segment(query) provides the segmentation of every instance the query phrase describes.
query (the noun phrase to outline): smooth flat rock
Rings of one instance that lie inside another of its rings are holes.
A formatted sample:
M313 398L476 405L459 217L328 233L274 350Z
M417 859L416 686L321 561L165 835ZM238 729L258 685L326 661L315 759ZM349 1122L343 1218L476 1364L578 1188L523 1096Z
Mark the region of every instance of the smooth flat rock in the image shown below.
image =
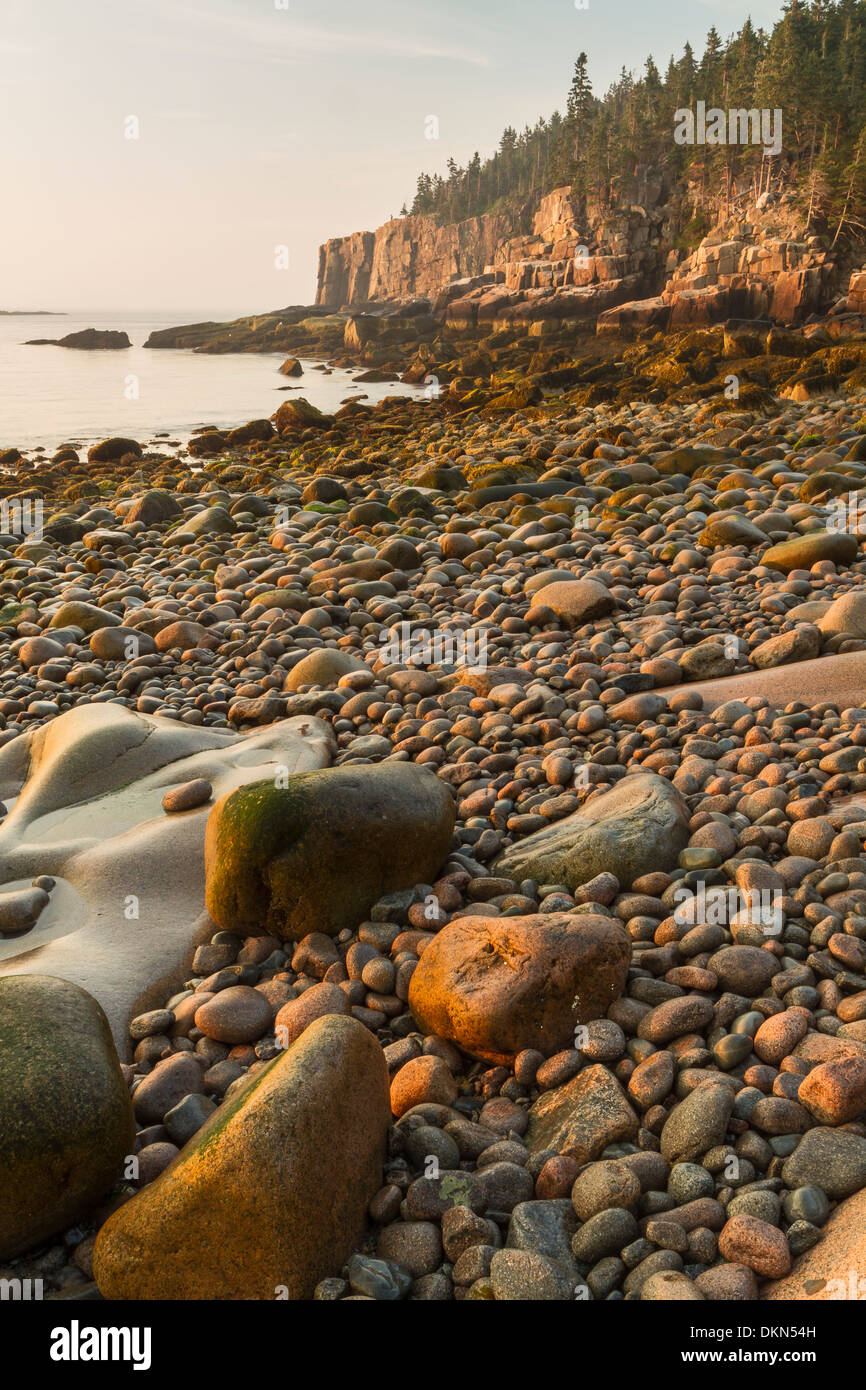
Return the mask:
M168 719L133 712L118 704L81 705L0 749L0 781L6 798L21 792L0 830L1 889L24 888L38 875L50 875L58 880L50 901L29 933L0 940L0 976L36 972L68 979L90 992L106 1012L121 1058L128 1053L127 1025L131 1017L163 1002L188 972L194 947L214 932L214 923L204 910L204 847L209 805L168 815L161 806L166 793L200 777L212 784L216 797L280 771L289 777L328 765L333 747L329 727L313 717L298 717L246 734L183 726Z
M689 838L689 811L683 799L669 781L653 773L639 773L622 778L612 789L589 800L579 811L529 836L505 850L494 862L495 873L518 881L531 877L538 882L563 883L575 889L602 872L613 872L623 888L630 887L634 880L649 872L672 868Z
M797 1259L788 1275L767 1285L760 1297L769 1301L835 1301L862 1300L866 1295L866 1189L841 1202L831 1215L823 1229L821 1240Z
M775 706L781 708L795 700L811 707L831 701L843 709L863 706L866 702L866 652L850 652L821 657L767 670L736 674L718 679L683 684L664 688L667 700L684 691L700 694L706 710L712 710L730 700L745 700L754 695L764 696Z

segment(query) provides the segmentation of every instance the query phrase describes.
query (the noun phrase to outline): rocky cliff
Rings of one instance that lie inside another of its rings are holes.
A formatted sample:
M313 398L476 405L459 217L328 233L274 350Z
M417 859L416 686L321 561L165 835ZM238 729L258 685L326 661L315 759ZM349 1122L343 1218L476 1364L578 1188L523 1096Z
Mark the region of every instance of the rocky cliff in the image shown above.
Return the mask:
M644 176L628 192L642 194L647 207L630 202L618 207L581 211L569 188L562 188L511 211L490 214L453 224L442 224L432 217L414 216L391 220L373 233L365 232L331 241L320 248L317 305L334 309L394 305L421 298L431 301L435 314L457 328L487 323L594 317L599 311L657 287L662 268L658 253L664 237L663 183Z
M442 224L432 217L414 216L389 220L375 232L363 232L328 241L320 249L316 305L338 308L378 301L390 302L432 296L454 279L477 275L496 260L504 243L522 231L527 223L527 210L521 208L512 213L488 215L453 224Z
M317 305L333 309L382 308L427 299L435 316L455 329L598 319L602 332L633 326L680 327L718 322L730 316L767 317L781 323L795 323L824 310L839 287L839 267L817 237L805 234L795 194L765 195L756 202L734 188L722 212L707 205L704 217L713 227L691 250L681 235L683 206L702 206L699 200L668 187L662 173L640 167L632 178L621 180L605 206L581 206L566 187L520 207L448 225L424 215L393 219L377 230L329 241L320 250Z

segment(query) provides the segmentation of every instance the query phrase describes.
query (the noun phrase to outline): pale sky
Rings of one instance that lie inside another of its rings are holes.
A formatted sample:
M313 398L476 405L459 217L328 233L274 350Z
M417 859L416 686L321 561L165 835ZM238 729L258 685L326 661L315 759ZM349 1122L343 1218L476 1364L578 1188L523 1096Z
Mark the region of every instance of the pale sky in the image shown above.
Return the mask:
M662 70L688 39L699 50L712 23L725 37L751 15L754 25L770 27L781 9L776 0L595 0L580 10L569 0L145 0L0 0L0 308L138 310L222 317L313 301L319 244L330 237L373 228L411 202L418 172L443 172L449 154L463 164L476 149L489 155L507 124L520 128L564 105L575 56L585 48L595 92L601 95L623 66L639 71L650 52ZM425 139L425 120L439 118L440 140ZM288 270L275 267L276 247L288 247Z

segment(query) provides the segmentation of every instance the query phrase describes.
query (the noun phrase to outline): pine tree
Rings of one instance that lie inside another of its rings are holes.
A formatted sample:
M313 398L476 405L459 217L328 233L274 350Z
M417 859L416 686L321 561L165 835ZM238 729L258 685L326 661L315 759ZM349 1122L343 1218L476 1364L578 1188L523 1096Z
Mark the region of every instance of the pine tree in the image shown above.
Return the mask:
M668 180L695 183L721 205L748 180L754 196L770 187L797 187L809 226L840 242L855 235L866 218L866 141L866 3L862 0L787 0L772 31L757 30L749 19L725 42L712 27L699 60L687 43L679 60L669 60L663 79L653 59L648 57L640 77L624 69L601 100L593 96L586 52L578 53L564 111L517 132L511 125L503 132L498 149L487 159L476 152L464 170L450 159L446 177L423 175L418 179L411 211L459 219L523 202L563 184L604 203L618 176L632 174L637 163L666 168ZM697 100L722 108L783 110L783 151L779 158L768 158L761 144L676 146L671 138L674 111L694 107Z

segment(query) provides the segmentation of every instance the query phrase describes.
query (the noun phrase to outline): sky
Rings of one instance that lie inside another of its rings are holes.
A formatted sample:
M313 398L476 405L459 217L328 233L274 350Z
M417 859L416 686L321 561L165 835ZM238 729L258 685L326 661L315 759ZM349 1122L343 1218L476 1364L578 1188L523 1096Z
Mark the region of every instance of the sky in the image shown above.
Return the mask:
M780 11L776 0L578 0L494 0L141 0L0 0L0 309L136 310L176 316L226 317L314 301L319 243L331 237L374 228L411 201L419 172L444 172L447 159L491 154L505 125L521 127L564 107L576 54L586 49L592 88L601 95L623 66L639 72L649 52L662 70L688 39L698 52L712 24L726 37L746 20L769 29ZM439 140L426 139L432 115L439 120Z

